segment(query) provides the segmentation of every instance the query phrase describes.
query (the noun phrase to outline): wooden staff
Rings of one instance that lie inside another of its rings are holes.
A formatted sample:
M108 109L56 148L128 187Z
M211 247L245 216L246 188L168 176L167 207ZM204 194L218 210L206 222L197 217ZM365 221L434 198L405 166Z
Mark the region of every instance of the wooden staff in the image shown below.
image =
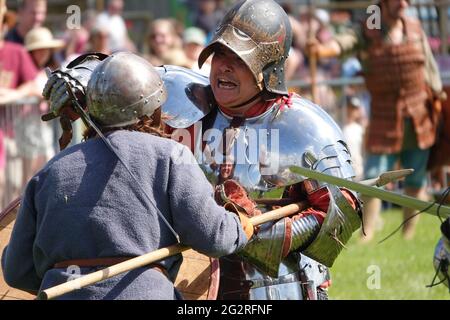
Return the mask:
M260 205L273 206L285 206L295 202L295 200L288 198L275 199L269 198L263 198L261 199L255 199L256 204Z
M183 252L192 248L187 246L178 244L163 248L109 267L80 277L57 286L48 289L41 292L37 297L38 300L46 300L53 299L68 293L96 283L113 277L119 274L143 267L155 262ZM267 222L279 220L279 219L290 216L303 210L308 207L308 202L301 202L286 206L282 208L268 212L258 216L252 217L250 220L253 225L256 226L263 224Z
M19 197L14 200L1 212L0 213L0 222L14 210L20 205L21 201L21 197Z

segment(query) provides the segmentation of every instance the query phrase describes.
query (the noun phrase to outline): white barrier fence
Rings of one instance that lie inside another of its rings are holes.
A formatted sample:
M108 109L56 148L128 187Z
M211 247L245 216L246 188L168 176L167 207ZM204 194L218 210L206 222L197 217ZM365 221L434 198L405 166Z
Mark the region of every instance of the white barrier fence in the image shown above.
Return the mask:
M46 123L40 120L41 116L46 110L46 105L35 99L31 100L21 101L13 104L0 106L0 200L1 208L4 208L8 203L21 194L23 188L26 183L57 151L55 143L55 137L58 130L54 122Z

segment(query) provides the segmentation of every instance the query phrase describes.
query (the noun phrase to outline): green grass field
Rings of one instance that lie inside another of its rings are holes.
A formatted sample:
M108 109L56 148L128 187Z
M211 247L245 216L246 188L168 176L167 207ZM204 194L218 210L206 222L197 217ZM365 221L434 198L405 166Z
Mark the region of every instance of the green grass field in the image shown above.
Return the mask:
M382 300L403 299L426 300L434 299L445 300L450 300L449 289L443 285L432 288L425 287L430 284L435 274L435 270L432 263L435 247L441 236L440 231L440 223L438 218L423 214L420 219L415 238L409 241L403 240L400 232L382 244L377 244L398 227L402 221L402 215L400 210L389 210L382 213L384 224L383 230L379 232L373 242L369 244L361 244L357 242L359 235L356 231L347 247L340 255L331 270L333 283L329 293L331 300ZM375 288L369 289L367 284L375 284L373 270L380 270L379 289ZM379 269L370 269L374 266Z

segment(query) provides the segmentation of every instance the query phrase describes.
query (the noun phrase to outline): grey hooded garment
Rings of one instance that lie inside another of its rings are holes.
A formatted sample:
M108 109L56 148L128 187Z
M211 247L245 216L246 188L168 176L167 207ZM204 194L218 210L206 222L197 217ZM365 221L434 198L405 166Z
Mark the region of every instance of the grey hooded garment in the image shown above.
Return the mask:
M11 286L16 288L37 291L65 282L77 271L72 269L53 269L55 263L75 259L81 259L138 256L176 243L175 237L159 217L153 207L116 157L100 139L93 139L67 149L56 156L28 183L9 245L3 252L2 265L5 280ZM173 141L138 132L116 131L107 136L109 140L174 229L179 234L181 242L204 254L214 257L230 254L242 248L248 241L236 215L227 211L215 203L212 188L188 149ZM154 269L142 268L123 274L63 296L64 299L172 299L180 297L172 282L181 263L181 254L161 262L170 274L170 279ZM82 268L81 274L97 271L97 268Z

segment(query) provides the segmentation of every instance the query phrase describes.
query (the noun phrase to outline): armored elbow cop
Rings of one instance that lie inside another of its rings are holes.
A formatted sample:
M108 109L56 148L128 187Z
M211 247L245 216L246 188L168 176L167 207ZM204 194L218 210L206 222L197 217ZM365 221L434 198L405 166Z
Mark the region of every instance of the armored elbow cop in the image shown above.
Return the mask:
M334 186L328 186L330 197L330 202L327 214L322 226L314 215L309 215L293 221L286 219L281 220L274 224L267 224L261 227L260 231L256 234L245 248L240 253L246 260L258 267L261 271L265 272L272 277L277 277L279 266L282 260L289 252L298 251L324 265L330 268L338 256L353 233L361 226L360 207L358 203L356 210L350 204L340 189Z
M359 201L356 202L356 209L354 209L342 192L337 186L328 186L330 194L330 203L327 215L322 225L318 234L312 242L302 253L330 268L355 231L361 227L361 215L362 209Z
M297 220L291 223L287 218L281 220L274 224L268 223L263 225L258 232L249 242L245 248L239 253L243 258L257 267L262 271L272 277L277 278L278 274L279 266L284 257L286 250L290 251L301 248L308 244L320 230L320 225L316 218L312 215Z

